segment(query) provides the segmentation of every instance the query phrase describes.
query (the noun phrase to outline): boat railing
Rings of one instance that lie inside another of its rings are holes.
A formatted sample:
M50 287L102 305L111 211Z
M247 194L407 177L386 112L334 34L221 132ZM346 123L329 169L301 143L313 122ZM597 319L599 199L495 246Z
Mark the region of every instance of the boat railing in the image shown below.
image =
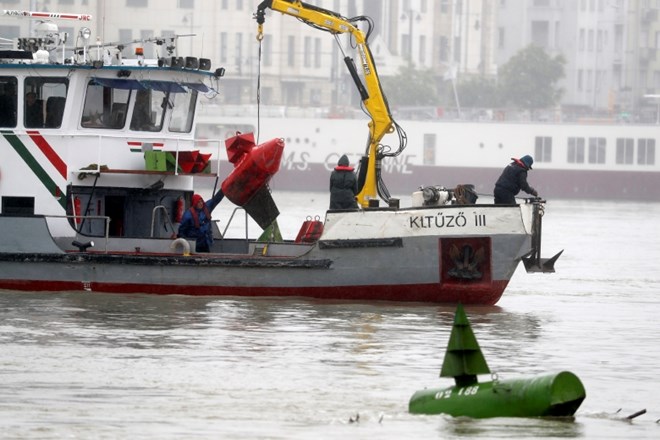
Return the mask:
M248 214L243 207L239 207L234 208L228 220L222 233L222 240L226 237L227 232L233 221L238 211L240 210L244 211L244 221L245 239L246 244L249 240L249 229Z
M197 172L192 174L204 176L219 175L220 158L223 151L224 140L205 137L184 137L177 133L160 133L160 135L136 133L127 133L123 131L116 133L87 133L79 131L63 130L56 130L52 132L48 131L49 136L58 135L68 138L87 139L86 149L90 152L85 163L78 165L82 168L76 169L75 164L70 171L76 174L113 173L129 172L134 173L142 172L157 173L157 171L147 171L142 157L137 170L136 163L131 161L130 169L118 169L128 165L125 160L123 165L107 167L106 164L111 164L117 160L117 151L114 147L119 143L125 146L128 138L135 142L134 148L139 148L144 153L148 151L165 151L174 153L174 161L179 164L180 153L194 149L213 154L216 158L215 164L211 161L212 168L210 173ZM179 166L174 166L171 171L162 171L163 174L186 175L191 174L181 170ZM28 131L18 130L14 134L29 136Z
M155 220L156 212L161 210L164 211L164 216L165 220L169 226L170 226L172 231L174 231L174 226L170 219L169 214L169 213L166 207L162 205L159 205L154 207L152 211L151 222L151 226L150 237L154 239L154 232Z

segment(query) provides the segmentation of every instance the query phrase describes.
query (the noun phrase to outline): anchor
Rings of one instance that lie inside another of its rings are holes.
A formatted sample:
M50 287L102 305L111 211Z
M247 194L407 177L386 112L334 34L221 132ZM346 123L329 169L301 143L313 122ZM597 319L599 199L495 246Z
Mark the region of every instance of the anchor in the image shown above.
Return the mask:
M509 417L564 417L573 416L587 395L579 377L568 371L527 378L500 380L493 374L490 382L479 382L477 378L478 374L491 374L469 322L461 303L456 310L454 321L441 371L439 377L452 377L455 382L454 386L442 389L426 389L415 392L409 402L409 412L415 414L445 414L456 417L461 416L476 418Z
M551 258L541 258L542 217L544 213L542 204L546 201L535 198L531 199L534 206L532 229L532 249L529 253L525 254L522 258L525 268L528 273L555 273L554 265L563 252L563 249Z

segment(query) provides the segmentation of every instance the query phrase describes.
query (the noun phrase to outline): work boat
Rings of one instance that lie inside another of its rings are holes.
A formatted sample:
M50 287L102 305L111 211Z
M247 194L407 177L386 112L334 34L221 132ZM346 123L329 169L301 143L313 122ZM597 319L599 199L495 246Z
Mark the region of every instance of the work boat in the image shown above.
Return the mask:
M76 47L70 58L52 21L37 24L37 35L15 41L12 49L0 51L0 90L3 94L0 146L0 288L24 291L76 291L120 293L302 297L329 299L413 301L474 304L496 304L521 260L529 272L553 272L555 258L540 258L543 199L526 199L515 205L478 204L469 185L450 188L431 186L411 191L411 207L402 207L397 199L372 193L369 174L356 209L330 210L318 221L303 220L299 235L282 238L276 221L279 211L272 198L269 184L280 163L285 142L278 138L256 145L252 134L236 132L230 139L197 141L194 137L197 105L201 99L212 99L220 88L223 69L213 69L209 60L176 55L176 38L123 44L136 54L134 59L121 56L120 46L100 45ZM194 194L193 181L201 179L218 182L217 191L262 227L258 237L225 238L214 222L214 241L209 253L196 252L196 240L176 237L178 225ZM168 51L152 61L144 59L143 45L153 43ZM233 168L229 176L221 176L217 168L229 162ZM77 20L89 20L90 16L74 16ZM28 100L38 107L33 114Z

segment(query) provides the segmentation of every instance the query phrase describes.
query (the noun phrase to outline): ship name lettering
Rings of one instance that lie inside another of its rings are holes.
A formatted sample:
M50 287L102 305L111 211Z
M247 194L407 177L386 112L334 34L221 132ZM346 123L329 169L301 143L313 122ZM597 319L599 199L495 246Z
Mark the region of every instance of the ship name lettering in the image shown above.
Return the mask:
M305 152L301 153L299 158L296 158L295 152L291 152L288 156L283 155L281 161L281 169L291 170L304 171L308 169L309 163L309 153Z
M482 226L486 226L486 215L484 214L480 214L474 213L474 221L475 219L474 225L477 227Z
M400 155L382 162L381 167L384 172L392 174L412 174L410 167L414 160L415 155Z
M441 212L436 215L422 216L410 216L410 228L419 228L423 229L435 227L436 228L444 228L465 227L467 224L467 219L462 211L457 215L445 215Z

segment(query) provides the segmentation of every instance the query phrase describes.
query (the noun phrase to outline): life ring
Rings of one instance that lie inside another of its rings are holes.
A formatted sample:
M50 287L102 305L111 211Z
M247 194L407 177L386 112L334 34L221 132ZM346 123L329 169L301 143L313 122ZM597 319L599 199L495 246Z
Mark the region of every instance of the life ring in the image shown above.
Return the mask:
M180 244L182 248L182 255L185 256L190 256L190 245L188 241L182 238L177 238L171 243L170 248L176 251L176 250Z

